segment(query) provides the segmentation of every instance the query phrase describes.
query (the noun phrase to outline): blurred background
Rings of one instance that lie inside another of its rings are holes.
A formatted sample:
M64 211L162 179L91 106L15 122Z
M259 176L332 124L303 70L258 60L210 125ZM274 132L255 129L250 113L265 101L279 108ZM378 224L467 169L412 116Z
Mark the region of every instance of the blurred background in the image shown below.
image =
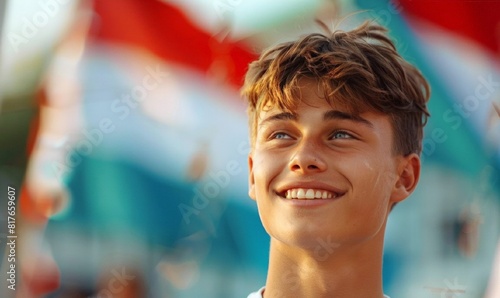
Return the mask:
M0 297L245 297L265 284L269 238L261 226L256 207L247 194L247 156L249 148L245 102L238 95L247 66L264 48L320 29L313 20L320 19L330 26L349 30L368 18L387 27L401 54L421 70L431 83L430 117L424 141L422 178L415 194L392 211L387 228L384 261L384 290L390 297L500 297L500 1L325 0L105 0L83 1L61 0L0 0L0 179L1 183L0 220ZM8 270L7 250L7 186L16 188L17 202L16 292L9 290L5 275Z

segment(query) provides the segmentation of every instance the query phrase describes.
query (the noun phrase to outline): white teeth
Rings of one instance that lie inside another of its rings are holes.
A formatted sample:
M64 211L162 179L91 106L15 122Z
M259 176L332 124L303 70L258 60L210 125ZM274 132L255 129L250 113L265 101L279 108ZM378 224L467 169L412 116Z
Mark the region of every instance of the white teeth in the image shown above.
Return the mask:
M338 196L334 193L332 193L328 191L311 189L306 189L298 188L296 189L291 189L286 191L285 195L286 199L328 199L335 198Z

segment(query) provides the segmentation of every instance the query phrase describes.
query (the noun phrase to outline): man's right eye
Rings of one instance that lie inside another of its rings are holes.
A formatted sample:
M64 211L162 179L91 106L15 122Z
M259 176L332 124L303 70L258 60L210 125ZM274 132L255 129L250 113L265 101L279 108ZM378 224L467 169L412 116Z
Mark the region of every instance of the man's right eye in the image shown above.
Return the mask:
M282 132L277 132L273 134L270 137L270 139L288 139L292 138L287 134Z

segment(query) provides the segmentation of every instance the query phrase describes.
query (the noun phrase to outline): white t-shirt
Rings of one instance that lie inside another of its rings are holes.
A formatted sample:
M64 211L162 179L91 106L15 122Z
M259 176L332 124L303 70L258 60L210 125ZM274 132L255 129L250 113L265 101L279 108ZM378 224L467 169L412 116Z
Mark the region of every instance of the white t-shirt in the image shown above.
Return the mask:
M247 298L263 298L263 294L265 287L264 287L260 289L256 292L252 292L254 293L249 294ZM383 296L386 298L391 298L385 295Z

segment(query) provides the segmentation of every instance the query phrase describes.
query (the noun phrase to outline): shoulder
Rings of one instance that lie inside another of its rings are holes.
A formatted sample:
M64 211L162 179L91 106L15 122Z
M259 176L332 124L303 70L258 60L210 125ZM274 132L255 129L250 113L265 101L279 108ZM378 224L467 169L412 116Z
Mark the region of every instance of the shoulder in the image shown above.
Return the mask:
M247 298L263 298L263 294L262 294L264 290L264 287L263 287L257 291L252 293L247 296Z
M263 294L265 287L262 287L262 288L255 292L250 293L247 297L248 298L263 298ZM390 298L389 296L385 295L383 296L386 298Z

